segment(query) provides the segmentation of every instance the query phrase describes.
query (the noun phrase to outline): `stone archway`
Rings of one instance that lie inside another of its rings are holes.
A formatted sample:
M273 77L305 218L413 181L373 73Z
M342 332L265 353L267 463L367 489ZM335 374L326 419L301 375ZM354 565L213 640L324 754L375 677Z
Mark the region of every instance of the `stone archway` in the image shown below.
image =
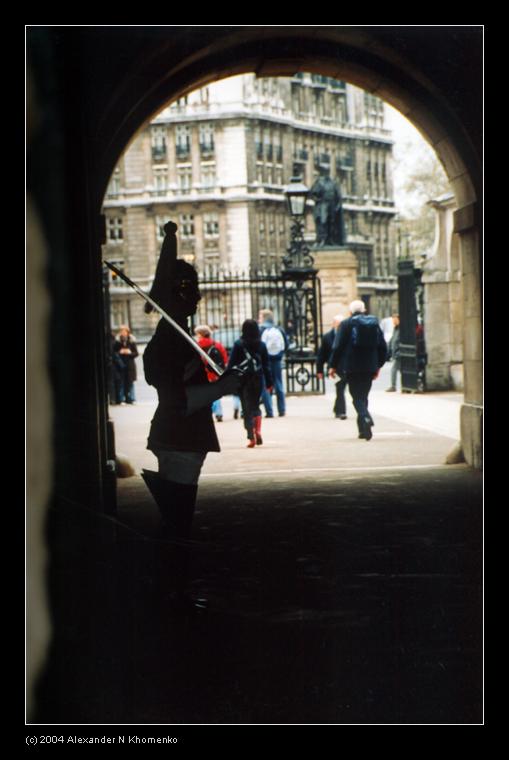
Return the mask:
M101 229L97 223L107 183L117 159L141 126L165 103L212 80L248 71L274 76L308 70L349 80L396 106L424 134L443 162L455 192L458 209L454 228L460 234L463 263L465 328L465 402L462 412L462 441L468 463L479 466L481 446L481 328L480 251L482 44L482 29L386 27L31 27L27 45L39 108L32 110L39 123L29 140L30 162L29 193L41 223L28 230L33 245L40 230L46 258L53 317L48 329L28 336L29 343L40 338L40 367L46 367L45 357L50 356L55 419L29 441L29 457L39 456L41 447L53 448L54 466L41 494L30 484L28 514L56 505L47 531L51 562L50 583L55 627L64 641L78 619L75 605L68 605L66 595L83 595L85 607L93 608L96 589L115 590L108 569L116 534L112 523L96 516L107 508L108 448L104 406L103 329L100 296ZM88 617L82 660L94 664L105 640L100 618ZM70 686L57 700L73 696L75 667L66 659L66 672L58 670L58 686ZM112 684L105 690L100 674L93 672L87 684L100 699L112 699ZM42 650L41 642L36 640L28 673L31 680ZM42 634L41 613L32 610L32 625L37 635ZM37 545L30 557L47 545L42 533L35 535ZM35 298L46 299L45 293L31 299L32 314L37 314ZM44 372L32 369L39 382L44 382ZM37 286L46 281L43 273L36 272ZM34 270L41 258L27 263ZM87 340L75 340L82 333Z
M175 62L167 47L158 37L149 60L133 61L132 68L143 81L150 70L151 86L137 98L133 98L129 78L120 83L114 99L108 104L96 126L96 143L104 147L98 165L100 170L96 177L100 200L116 160L140 127L165 104L200 86L225 77L253 71L264 76L286 76L305 70L348 81L381 98L399 110L421 133L435 151L445 169L455 196L457 207L454 230L459 236L463 277L465 398L461 413L461 440L466 462L475 467L481 467L482 415L482 349L480 245L480 159L473 130L469 133L454 112L457 103L448 101L440 82L429 75L435 73L415 63L402 42L417 43L416 32L343 27L255 27L218 30L200 44L197 34L193 52ZM428 45L442 31L429 29Z

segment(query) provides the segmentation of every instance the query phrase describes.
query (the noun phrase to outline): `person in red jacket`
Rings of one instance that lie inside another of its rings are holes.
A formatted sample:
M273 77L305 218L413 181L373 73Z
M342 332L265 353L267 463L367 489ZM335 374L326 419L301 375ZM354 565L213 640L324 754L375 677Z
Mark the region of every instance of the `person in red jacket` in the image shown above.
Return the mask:
M220 342L212 340L212 329L207 325L198 325L194 330L195 337L199 346L208 353L211 359L222 369L226 368L228 361L228 354L224 346ZM223 416L221 397L212 402L212 413L218 422L222 422ZM218 380L218 375L204 362L206 371L209 382L214 382Z

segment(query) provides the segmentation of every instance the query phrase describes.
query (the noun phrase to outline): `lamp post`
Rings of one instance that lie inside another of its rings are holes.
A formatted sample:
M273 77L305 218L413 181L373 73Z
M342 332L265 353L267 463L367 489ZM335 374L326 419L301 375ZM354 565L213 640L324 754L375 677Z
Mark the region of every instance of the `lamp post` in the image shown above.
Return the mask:
M285 189L285 194L290 215L292 221L290 246L287 250L287 254L283 259L283 265L286 270L308 270L312 269L314 260L304 239L304 222L306 202L309 190L299 177L292 177L289 184Z
M290 182L284 190L291 219L290 243L283 261L282 277L284 288L284 306L285 330L291 325L293 346L286 355L286 371L287 391L291 394L324 393L323 382L318 379L316 373L316 357L321 330L320 305L320 285L309 248L304 238L304 228L306 204L309 190L299 177L292 177Z

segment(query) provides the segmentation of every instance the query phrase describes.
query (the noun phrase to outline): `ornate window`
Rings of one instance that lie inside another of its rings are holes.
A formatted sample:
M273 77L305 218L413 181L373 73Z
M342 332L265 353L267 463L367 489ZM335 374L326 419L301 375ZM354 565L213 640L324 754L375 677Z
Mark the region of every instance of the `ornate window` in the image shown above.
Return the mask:
M210 153L214 151L214 126L208 123L204 123L199 125L199 135L200 149L202 153Z
M153 126L151 130L152 155L153 159L158 159L166 157L166 128L161 126Z
M194 238L195 233L194 222L194 215L190 214L180 214L179 219L179 228L180 236L182 240L190 239Z
M190 126L186 125L180 125L176 127L176 149L177 157L186 156L190 153L191 147L191 135Z
M107 241L110 243L119 243L123 242L123 221L122 217L108 217L107 220Z
M203 221L204 237L210 239L217 239L219 236L219 217L217 213L209 213L203 215Z
M192 170L191 166L179 166L177 169L178 184L180 192L185 194L190 192L192 185Z
M168 172L167 167L154 167L154 190L155 194L160 195L164 195L167 193L168 183Z
M215 164L201 164L201 183L203 188L211 188L215 187L216 181L216 169Z
M113 328L117 328L128 323L129 319L128 320L129 313L127 300L117 300L116 298L111 300L111 325Z
M116 168L112 176L108 187L107 194L109 196L117 196L120 192L120 169Z

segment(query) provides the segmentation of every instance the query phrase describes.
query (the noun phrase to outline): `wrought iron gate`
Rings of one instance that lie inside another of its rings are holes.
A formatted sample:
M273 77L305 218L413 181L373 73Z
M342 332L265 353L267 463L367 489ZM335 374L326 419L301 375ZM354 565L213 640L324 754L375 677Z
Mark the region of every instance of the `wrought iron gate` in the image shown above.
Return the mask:
M286 359L286 370L287 392L294 395L305 393L324 393L324 381L318 378L316 372L317 353L322 332L320 283L315 269L307 272L284 271L281 276L283 284L285 323L287 334L291 332L292 340Z
M426 355L424 337L423 288L421 281L421 270L416 268L413 260L399 260L398 265L398 289L400 324L401 387L403 392L421 392L425 390L425 375Z
M208 267L199 274L199 284L202 297L192 325L207 324L214 329L213 338L222 343L229 351L240 334L242 323L248 318L257 319L260 309L269 309L273 312L275 324L283 328L287 336L289 345L284 358L284 372L287 395L324 393L324 382L316 376L316 358L322 331L321 312L320 283L315 270L299 272L256 269L246 272L233 271L222 268Z

